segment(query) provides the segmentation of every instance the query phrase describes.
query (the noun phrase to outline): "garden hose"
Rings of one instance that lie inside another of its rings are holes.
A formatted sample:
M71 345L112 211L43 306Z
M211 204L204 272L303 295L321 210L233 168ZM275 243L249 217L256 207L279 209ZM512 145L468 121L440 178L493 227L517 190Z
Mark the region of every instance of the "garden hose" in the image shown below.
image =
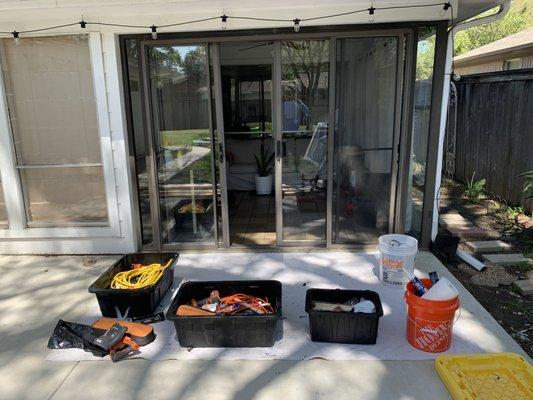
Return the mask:
M149 287L157 283L161 277L165 269L172 263L173 259L170 259L165 266L158 263L151 264L146 266L138 266L134 265L135 268L117 273L113 278L111 284L111 288L116 289L140 289Z

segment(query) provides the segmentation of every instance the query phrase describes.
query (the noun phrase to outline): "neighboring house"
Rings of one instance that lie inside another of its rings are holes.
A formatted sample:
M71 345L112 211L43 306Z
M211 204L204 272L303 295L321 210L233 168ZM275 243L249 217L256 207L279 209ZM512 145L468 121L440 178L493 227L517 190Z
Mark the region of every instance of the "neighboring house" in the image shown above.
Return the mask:
M468 20L504 1L464 0L432 4L426 0L383 1L341 0L248 1L134 0L75 2L2 0L0 8L0 253L119 253L146 250L212 249L239 246L358 248L368 246L374 249L379 236L388 232L408 232L420 238L421 247L426 249L435 226L443 133L441 117L445 71L449 23ZM271 178L255 181L255 159L261 148L274 153L272 169L264 168ZM258 184L272 196L256 196ZM293 121L290 129L283 126L284 119Z
M466 75L482 73L495 72L509 70L533 68L533 28L530 28L467 52L454 58L454 72L459 75Z

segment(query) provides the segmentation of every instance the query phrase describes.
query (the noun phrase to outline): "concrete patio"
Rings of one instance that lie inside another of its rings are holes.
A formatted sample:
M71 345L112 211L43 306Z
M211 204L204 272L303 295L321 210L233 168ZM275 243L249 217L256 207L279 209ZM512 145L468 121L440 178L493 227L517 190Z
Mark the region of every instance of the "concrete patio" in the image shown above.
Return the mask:
M434 370L433 361L329 361L321 359L302 361L275 360L269 361L189 361L177 360L151 361L139 359L124 361L116 364L106 361L58 362L46 361L49 351L45 345L58 318L73 321L81 319L95 303L94 296L87 292L87 286L115 260L116 256L99 256L94 266L84 266L82 256L1 256L0 263L1 280L0 287L0 399L79 399L102 398L131 399L266 399L278 398L297 399L329 398L334 399L427 399L430 392L432 399L448 399L449 395ZM499 351L516 352L529 358L503 329L447 271L433 255L422 251L417 259L417 268L426 271L437 270L440 276L446 276L459 286L462 305L491 335L491 341L480 345ZM237 258L243 254L234 253Z

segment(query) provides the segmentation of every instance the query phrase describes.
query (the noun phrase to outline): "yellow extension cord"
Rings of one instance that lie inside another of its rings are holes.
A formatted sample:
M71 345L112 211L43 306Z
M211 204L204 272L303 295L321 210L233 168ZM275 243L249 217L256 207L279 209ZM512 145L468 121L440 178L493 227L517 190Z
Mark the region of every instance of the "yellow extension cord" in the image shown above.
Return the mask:
M140 289L152 286L158 282L162 275L164 270L170 265L173 259L170 259L164 267L160 264L156 263L125 271L120 272L115 275L111 283L111 288L118 289Z

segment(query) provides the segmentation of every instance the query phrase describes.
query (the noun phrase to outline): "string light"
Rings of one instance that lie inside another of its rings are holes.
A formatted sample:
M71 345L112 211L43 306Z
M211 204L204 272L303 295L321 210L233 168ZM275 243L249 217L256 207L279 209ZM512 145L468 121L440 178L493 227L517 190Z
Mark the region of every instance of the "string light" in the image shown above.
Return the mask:
M12 33L14 40L15 44L19 45L18 44L20 43L19 32L18 33L15 29Z
M294 20L293 18L294 26L294 30L295 32L299 32L300 30L300 22L301 20L297 18L295 18Z
M375 18L374 13L375 13L375 9L372 5L368 10L369 14L369 22L374 22Z
M222 30L224 30L228 27L226 25L227 19L228 18L225 14L220 17L221 19L222 24L221 27Z
M444 3L443 7L440 13L441 16L445 16L446 15L446 11L451 7L451 3L447 2L449 3Z
M299 22L306 22L326 19L368 12L370 22L375 21L375 12L378 10L392 10L416 8L426 8L442 6L441 15L442 17L451 7L453 19L453 8L451 2L439 2L437 3L418 4L381 7L373 7L349 11L341 13L325 15L315 17L287 19L268 18L241 16L229 16L224 14L219 16L162 25L159 27L172 27L214 20L220 18L222 23L221 29L226 30L227 18L268 22L293 22L293 27L295 32L299 32L301 27ZM84 30L88 25L108 26L126 28L150 29L152 38L157 40L157 25L150 26L99 22L88 22L83 20L69 24L59 25L23 31L4 32L0 32L0 34L8 35L12 35L15 40L19 39L19 34L41 32L78 25Z

